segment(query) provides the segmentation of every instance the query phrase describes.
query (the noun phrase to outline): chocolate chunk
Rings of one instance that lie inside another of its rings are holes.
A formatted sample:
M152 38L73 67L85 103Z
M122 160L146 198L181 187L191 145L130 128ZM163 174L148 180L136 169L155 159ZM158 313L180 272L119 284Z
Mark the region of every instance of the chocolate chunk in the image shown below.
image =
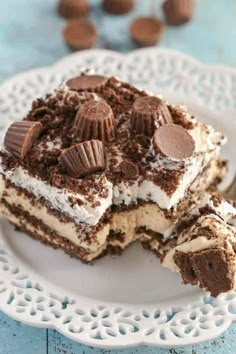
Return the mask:
M67 18L73 18L82 17L86 15L88 13L89 9L88 1L86 0L60 0L59 3L58 8L58 12L60 16Z
M152 136L156 128L165 124L172 124L172 118L168 108L164 101L157 97L148 96L144 96L137 99L134 103L132 109L131 124L131 128L137 133L144 134L148 136Z
M6 133L4 141L4 144L9 152L10 152L16 157L23 160L24 158L31 148L33 144L38 137L42 131L43 127L40 122L26 121L19 122L15 122L11 124Z
M95 27L92 22L86 19L82 18L83 19L73 19L68 21L63 31L64 40L71 49L76 50L83 49L87 49L91 47L96 42L97 38L97 31Z
M192 255L191 260L192 266L198 279L200 283L200 286L211 293L211 295L215 297L222 293L231 291L234 287L234 281L235 271L234 262L234 258L230 260L226 253L223 249L216 249L208 249L194 253Z
M78 112L76 116L73 128L74 132L74 137L83 140L97 139L108 142L113 140L115 137L115 122L113 112L110 106L104 101L99 101L91 100L86 102L80 107Z
M134 5L134 0L103 0L103 7L105 11L109 13L114 15L118 15L125 14L132 10L132 9Z
M82 75L71 79L66 82L66 84L71 90L80 91L90 91L90 92L99 90L103 87L104 87L108 80L108 78L100 75Z
M195 145L194 141L191 135L183 127L173 124L165 125L157 129L154 134L153 140L153 144L155 151L163 156L175 159L181 160L186 158L191 157L194 151Z
M195 1L193 0L166 0L163 4L163 10L165 15L166 21L169 25L180 25L185 23L191 20L193 16L194 10L194 5Z
M130 34L133 41L139 45L144 46L151 46L156 44L159 40L161 36L164 29L164 25L159 19L152 17L139 17L133 21L130 27Z
M197 279L193 268L192 267L191 260L191 256L192 254L185 253L178 251L176 251L173 258L180 271L184 284L190 284L195 285L198 283L198 279Z
M137 165L132 162L127 160L123 160L119 165L118 168L119 172L127 179L129 180L133 179L137 179L139 174L139 170Z
M105 164L104 147L102 142L98 140L89 140L91 141L86 141L73 146L67 149L62 153L60 157L60 161L70 175L76 178L85 176L89 174L97 172L105 169Z

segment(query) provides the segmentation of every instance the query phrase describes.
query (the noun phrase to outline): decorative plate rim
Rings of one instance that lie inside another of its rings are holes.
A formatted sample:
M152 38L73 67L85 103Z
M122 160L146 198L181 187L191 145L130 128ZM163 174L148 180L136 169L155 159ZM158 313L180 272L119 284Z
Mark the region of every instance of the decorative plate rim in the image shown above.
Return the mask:
M4 240L0 240L0 309L9 316L21 322L31 325L46 328L53 328L73 340L84 344L107 348L121 348L139 345L146 345L164 347L174 347L199 343L216 337L225 331L236 318L236 292L226 295L222 295L215 299L211 299L208 294L204 294L198 303L190 304L185 307L159 309L151 305L139 305L119 304L108 302L91 303L92 299L78 296L78 299L54 295L60 291L70 293L52 284L38 274L24 266L19 264L20 260L12 254ZM143 67L131 69L131 65L138 65L133 58L138 57L142 61L155 59L161 58L168 67L163 72L166 76L166 80L157 84L160 88L167 82L170 75L174 84L180 84L180 88L186 97L193 94L200 104L205 95L196 91L196 86L189 86L183 81L189 77L182 72L178 72L174 65L180 65L183 71L187 68L193 75L194 85L197 79L204 81L203 90L209 87L209 83L214 83L214 91L209 99L209 108L214 111L218 110L236 112L236 94L234 90L229 94L231 87L235 88L236 69L222 65L212 64L204 64L188 55L173 50L162 48L141 49L125 54L103 49L88 50L70 55L60 60L54 65L31 70L20 73L5 81L0 86L0 112L7 112L8 107L10 120L16 118L18 110L12 110L6 105L4 100L9 100L9 106L14 98L14 92L21 88L23 83L30 82L34 88L36 77L56 77L57 84L65 75L69 76L71 67L76 72L78 63L87 64L86 60L94 61L100 58L113 58L122 79L140 70L139 83L147 79L142 77L142 71ZM218 105L217 96L221 90L225 79L228 91L224 93L226 100ZM8 123L7 118L0 128L4 128ZM170 90L176 90L175 86L170 86ZM156 77L150 80L155 83ZM222 82L221 73L225 77ZM53 87L50 81L49 86ZM27 96L27 100L32 99Z

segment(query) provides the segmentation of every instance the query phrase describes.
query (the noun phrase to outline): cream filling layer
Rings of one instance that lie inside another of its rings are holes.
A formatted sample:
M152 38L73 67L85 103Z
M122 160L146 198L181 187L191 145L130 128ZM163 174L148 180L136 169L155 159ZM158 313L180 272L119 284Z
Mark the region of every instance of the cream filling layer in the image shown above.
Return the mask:
M55 246L60 246L60 245L55 238L52 239L50 235L47 234L38 228L37 228L26 220L18 218L14 215L3 205L1 205L0 208L1 212L7 217L7 219L15 225L19 227L23 226L27 231L27 232L35 234L50 242L53 242ZM84 255L82 254L79 256L85 261L89 262L96 258L106 249L108 243L104 243L103 245L93 252Z

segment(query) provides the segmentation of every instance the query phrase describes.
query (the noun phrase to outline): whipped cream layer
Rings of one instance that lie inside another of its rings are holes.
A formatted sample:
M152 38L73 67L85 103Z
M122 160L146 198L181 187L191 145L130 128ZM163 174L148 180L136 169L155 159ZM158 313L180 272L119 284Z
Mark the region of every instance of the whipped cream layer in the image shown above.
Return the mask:
M105 176L98 176L102 188L106 189L107 193L107 197L99 197L95 190L90 190L87 194L96 195L96 201L98 202L96 208L87 199L84 194L77 193L73 193L66 189L60 189L48 184L36 177L32 177L27 171L20 166L7 171L1 163L1 158L0 160L0 173L9 181L17 186L26 190L34 195L38 199L43 198L48 201L51 207L52 208L64 213L74 219L76 223L84 223L90 225L96 225L107 209L112 203L112 183L107 180ZM72 205L69 198L77 199L81 202Z

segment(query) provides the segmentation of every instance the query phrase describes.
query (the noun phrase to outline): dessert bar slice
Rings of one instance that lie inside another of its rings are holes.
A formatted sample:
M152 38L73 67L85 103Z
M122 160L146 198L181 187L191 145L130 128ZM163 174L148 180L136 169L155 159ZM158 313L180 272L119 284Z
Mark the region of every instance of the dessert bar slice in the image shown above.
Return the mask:
M219 160L220 147L225 143L224 137L210 126L200 123L183 107L168 105L161 97L153 96L115 78L96 75L82 75L67 81L65 85L46 97L33 102L31 110L23 120L12 124L5 135L4 147L0 152L0 210L18 228L34 238L56 248L61 248L70 255L88 262L107 253L119 253L132 242L142 237L144 233L150 237L160 234L164 238L169 238L179 219L194 207L204 192L210 188L214 189L224 175L225 163Z

